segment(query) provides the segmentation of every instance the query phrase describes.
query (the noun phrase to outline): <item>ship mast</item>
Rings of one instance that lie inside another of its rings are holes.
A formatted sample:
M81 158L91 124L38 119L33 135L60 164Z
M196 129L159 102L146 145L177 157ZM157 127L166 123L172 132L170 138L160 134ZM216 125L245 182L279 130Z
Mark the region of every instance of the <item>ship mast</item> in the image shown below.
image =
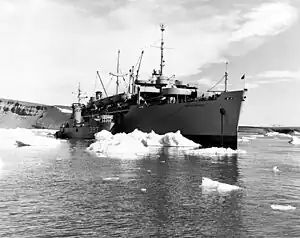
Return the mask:
M226 62L226 66L225 75L225 93L227 90L227 85L228 81L227 83L228 79L228 62Z
M117 65L117 74L116 89L116 94L118 94L119 84L119 64L120 50L118 50L118 54Z
M82 91L80 85L80 81L78 84L77 96L78 104L81 104L81 99L87 98L87 96L82 96Z
M129 71L130 74L128 75L130 76L129 79L128 89L128 93L134 93L134 66L132 66L132 67Z
M159 74L160 76L163 75L163 71L164 63L163 56L164 44L163 37L163 33L165 29L165 28L164 24L162 24L160 25L161 29L161 48L160 46L161 54L161 59L160 66L160 70Z
M118 94L119 88L119 83L120 85L119 78L120 77L122 77L125 83L126 83L124 76L129 75L126 73L127 74L122 74L122 73L119 66L120 64L119 65L120 57L120 50L118 50L117 68L117 73L111 73L110 71L109 75L111 75L117 77L116 84L116 94Z
M77 97L79 105L81 102L81 92L82 92L80 87L80 83L79 81L78 88L78 92Z

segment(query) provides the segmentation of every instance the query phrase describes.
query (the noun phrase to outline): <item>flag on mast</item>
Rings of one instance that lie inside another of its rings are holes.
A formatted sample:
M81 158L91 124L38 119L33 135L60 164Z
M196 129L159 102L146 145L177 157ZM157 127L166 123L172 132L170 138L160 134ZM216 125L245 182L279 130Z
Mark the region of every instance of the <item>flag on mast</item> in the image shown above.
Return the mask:
M246 89L246 83L245 74L243 74L241 78L244 82L244 89Z

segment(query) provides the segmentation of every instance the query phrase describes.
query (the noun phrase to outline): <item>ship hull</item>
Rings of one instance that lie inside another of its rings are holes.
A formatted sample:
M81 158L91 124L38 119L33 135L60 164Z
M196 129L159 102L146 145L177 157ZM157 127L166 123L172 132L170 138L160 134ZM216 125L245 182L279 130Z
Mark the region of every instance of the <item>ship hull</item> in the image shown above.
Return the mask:
M242 103L244 100L244 90L237 91L223 92L216 100L197 101L193 102L166 104L162 105L144 106L139 105L131 107L127 113L123 115L122 122L122 131L128 133L136 129L146 132L154 131L156 133L163 134L180 130L182 135L200 144L204 147L219 146L237 149L237 141L238 125Z
M113 126L113 123L104 123L100 125L92 126L88 125L80 127L81 126L75 127L64 127L59 130L61 131L56 132L56 136L57 138L70 139L94 139L95 137L95 133L100 132L98 131L105 130L110 131Z

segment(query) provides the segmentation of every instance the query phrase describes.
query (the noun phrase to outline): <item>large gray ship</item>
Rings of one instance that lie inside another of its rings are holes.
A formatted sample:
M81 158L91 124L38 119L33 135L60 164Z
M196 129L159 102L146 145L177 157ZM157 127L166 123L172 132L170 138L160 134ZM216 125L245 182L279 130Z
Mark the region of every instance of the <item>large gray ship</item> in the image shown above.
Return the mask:
M112 96L108 96L98 71L97 73L102 84L104 92L106 96L102 97L100 91L96 92L97 97L92 97L84 110L80 110L81 115L76 116L78 121L85 122L84 127L87 127L89 132L95 133L103 129L109 129L113 133L123 132L128 133L138 129L144 132L149 132L153 131L159 134L180 131L182 135L200 144L204 147L219 146L237 149L237 143L238 125L242 103L246 97L245 95L246 89L234 91L227 91L227 85L228 75L227 68L224 76L225 84L225 89L221 91L212 91L212 95L208 96L198 96L196 87L163 75L164 60L163 56L164 50L164 42L163 35L165 28L161 24L161 43L160 47L161 53L160 70L153 70L152 77L148 80L139 79L139 71L143 54L143 51L140 57L138 66L136 71L133 66L129 73L129 81L126 93L118 93L119 77L125 77L118 72L112 75L117 76L117 85L116 94ZM89 123L91 117L96 118L105 115L110 120L106 127L100 126L96 127ZM76 132L76 124L73 123L71 133L68 134L68 138L85 138L84 134ZM93 114L89 113L93 107Z

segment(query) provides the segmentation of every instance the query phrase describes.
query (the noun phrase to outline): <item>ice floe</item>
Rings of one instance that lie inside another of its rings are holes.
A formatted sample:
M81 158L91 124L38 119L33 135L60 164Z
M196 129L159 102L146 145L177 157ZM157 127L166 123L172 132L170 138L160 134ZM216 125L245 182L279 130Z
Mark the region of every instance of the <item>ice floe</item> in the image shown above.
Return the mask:
M252 135L243 136L240 138L238 138L238 142L250 142L252 140L259 138L263 138L264 136L265 135L257 134L250 134Z
M62 159L62 157L58 156L57 158L56 156L56 161L61 161Z
M270 137L292 137L290 136L292 135L283 133L275 132L268 132L264 135Z
M272 170L273 170L274 174L275 173L281 172L280 171L277 166L274 166Z
M42 136L53 137L57 131L58 130L48 129L31 129L29 130L33 132L37 135Z
M113 182L118 181L121 179L118 177L106 177L101 179L104 181L108 181L106 182L110 181Z
M6 129L0 128L0 149L7 149L19 147L37 146L38 148L39 146L46 147L52 147L57 145L61 142L53 137L49 138L51 137L44 136L47 132L42 133L42 131L44 130L40 129L41 136L37 133L30 129L17 128L15 129Z
M249 136L251 137L250 138L254 139L257 138L261 138L266 137L264 135L260 134L253 134Z
M242 138L238 138L238 142L251 142L249 141L253 138L245 137L240 137Z
M30 144L22 143L24 142L20 141L16 140L16 146L19 147L30 146Z
M275 136L276 136L280 133L276 132L268 132L264 135L267 136L272 137Z
M94 135L97 141L91 144L87 149L88 152L94 152L97 156L102 157L116 157L124 159L134 159L138 156L146 154L149 152L148 148L143 144L135 138L124 133L113 135L109 132L104 130Z
M290 210L295 210L296 208L296 207L289 205L278 205L275 204L271 205L271 208L275 210L281 210L285 211Z
M186 150L185 153L192 155L215 156L231 155L242 154L246 153L246 151L238 149L239 150L234 150L230 148L222 148L216 147L212 147L210 148L203 148L191 150Z
M96 141L87 148L87 151L95 154L100 157L109 157L125 159L134 159L149 154L153 154L163 150L166 153L171 154L177 151L184 155L207 156L217 156L241 154L246 152L242 150L233 150L229 148L219 148L215 147L209 148L199 148L202 146L190 140L181 135L180 131L168 133L161 135L154 133L156 132L145 133L136 129L131 133L120 133L113 135L109 131L103 130L95 134Z
M288 142L291 144L297 145L300 144L300 138L295 136L292 136L291 140Z
M105 130L103 130L95 134L96 142L92 143L87 149L87 151L92 152L101 157L105 157L132 158L150 153L154 151L153 148L174 147L182 147L192 149L201 147L200 145L186 138L181 135L180 131L173 133L173 132L162 135L156 134L155 132L145 133L135 129L132 133L120 133L113 135L109 132Z
M202 180L202 184L199 186L205 191L209 191L207 192L213 191L221 193L225 193L230 192L232 191L241 189L241 188L237 186L224 183L223 183L209 179L210 178L203 177Z

